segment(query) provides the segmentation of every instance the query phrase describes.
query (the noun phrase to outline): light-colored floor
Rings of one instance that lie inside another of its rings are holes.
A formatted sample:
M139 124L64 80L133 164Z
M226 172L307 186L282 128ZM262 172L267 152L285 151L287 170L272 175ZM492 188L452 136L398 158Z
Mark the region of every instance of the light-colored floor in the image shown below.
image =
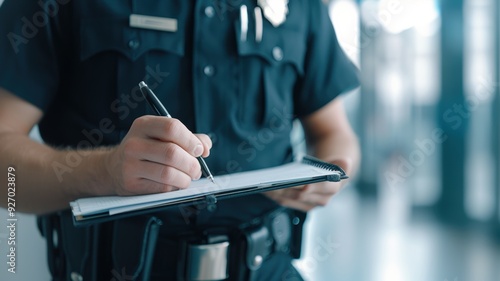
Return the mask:
M0 280L5 281L26 281L30 280L43 281L50 280L50 275L47 266L46 259L45 242L39 233L36 224L35 216L20 214L16 215L18 220L16 224L15 238L16 244L16 274L8 272L9 267L7 263L8 247L9 249L8 240L10 233L7 227L7 210L0 208L0 270Z
M329 206L315 211L310 217L307 228L305 255L296 265L308 280L321 281L359 281L460 281L464 280L481 281L500 281L500 242L478 226L462 227L447 227L429 215L411 213L410 208L403 203L390 199L373 200L361 199L353 188L347 188L333 198Z

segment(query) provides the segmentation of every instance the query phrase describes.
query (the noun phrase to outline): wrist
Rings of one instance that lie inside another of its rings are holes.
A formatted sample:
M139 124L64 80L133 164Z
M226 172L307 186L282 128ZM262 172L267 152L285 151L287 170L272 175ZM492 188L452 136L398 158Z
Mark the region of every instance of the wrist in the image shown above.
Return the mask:
M98 153L96 159L100 168L98 168L102 171L99 176L101 180L99 184L97 184L96 189L97 195L103 196L108 195L114 195L117 193L115 191L121 187L121 183L118 179L117 171L121 171L120 170L117 165L121 162L117 158L116 147L112 147L108 148L102 148Z
M69 150L57 151L54 163L62 164L65 170L63 175L56 175L62 189L68 198L71 200L84 197L113 195L114 186L110 171L109 163L112 156L112 149L106 148L95 148L97 149L79 150ZM73 157L76 159L78 154L80 160L75 162L70 166L67 160Z

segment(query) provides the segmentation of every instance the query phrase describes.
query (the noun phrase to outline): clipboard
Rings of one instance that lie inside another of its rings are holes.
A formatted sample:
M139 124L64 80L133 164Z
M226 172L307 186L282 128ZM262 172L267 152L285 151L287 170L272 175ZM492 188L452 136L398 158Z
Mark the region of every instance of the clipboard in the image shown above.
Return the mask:
M70 203L73 216L73 222L75 226L84 226L140 215L161 211L174 207L187 207L203 204L207 206L214 205L219 201L251 194L297 186L326 181L337 182L349 178L340 166L324 162L311 156L305 156L299 161L290 163L275 167L220 176L216 177L217 186L205 179L192 182L191 186L186 189L163 193L133 196L113 196L84 198L76 200Z

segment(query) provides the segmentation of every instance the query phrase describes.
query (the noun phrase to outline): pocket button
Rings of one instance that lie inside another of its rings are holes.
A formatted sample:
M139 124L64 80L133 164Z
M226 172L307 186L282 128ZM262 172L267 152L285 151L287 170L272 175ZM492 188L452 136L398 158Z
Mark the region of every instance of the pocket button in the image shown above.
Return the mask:
M71 281L83 281L83 277L79 274L75 272L71 272L70 278L71 276Z
M205 75L209 77L212 77L215 73L215 69L212 65L208 65L206 66L205 66L203 70Z
M128 44L129 48L133 50L137 49L140 45L140 43L137 39L133 39L129 41Z
M279 47L274 47L272 51L273 58L277 61L281 61L283 58L283 50Z
M215 11L213 7L211 6L207 6L209 7L206 7L204 11L206 16L209 18L211 18L215 15Z
M215 145L215 144L217 141L217 135L215 133L211 132L210 132L206 134L208 135L208 136L211 140L213 145Z

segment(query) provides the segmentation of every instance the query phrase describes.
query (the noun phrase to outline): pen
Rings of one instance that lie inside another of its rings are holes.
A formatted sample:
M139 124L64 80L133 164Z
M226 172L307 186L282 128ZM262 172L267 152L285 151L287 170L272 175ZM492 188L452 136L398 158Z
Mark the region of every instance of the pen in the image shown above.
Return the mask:
M247 40L248 26L248 14L247 7L246 5L242 5L240 8L240 18L241 24L240 22L241 34L241 41L244 42Z
M140 89L145 98L149 104L157 114L157 115L162 116L169 118L173 118L172 117L160 101L153 92L147 85L143 80L139 84ZM207 165L203 158L200 156L196 157L200 164L203 175L208 178L211 182L215 184L214 178Z

